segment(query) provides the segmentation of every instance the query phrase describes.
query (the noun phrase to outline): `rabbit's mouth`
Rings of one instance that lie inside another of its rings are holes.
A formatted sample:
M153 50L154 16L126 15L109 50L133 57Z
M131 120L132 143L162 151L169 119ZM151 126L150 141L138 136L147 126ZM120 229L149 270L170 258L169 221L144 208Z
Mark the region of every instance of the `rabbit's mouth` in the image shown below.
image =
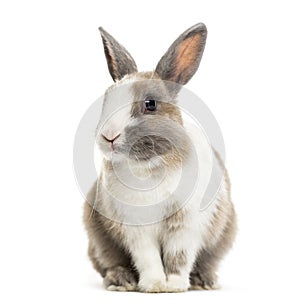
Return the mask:
M119 138L121 134L119 134L115 136L111 139L107 138L105 135L101 134L101 135L104 140L105 141L110 144L110 147L113 152L115 149L115 145L116 145L115 141Z
M120 133L112 138L110 138L105 135L101 133L100 133L97 138L97 144L100 150L103 154L103 155L107 160L111 160L113 156L113 154L115 154L117 150L120 152L120 149L117 149L118 145L119 147L120 145L121 140L119 139L121 135Z

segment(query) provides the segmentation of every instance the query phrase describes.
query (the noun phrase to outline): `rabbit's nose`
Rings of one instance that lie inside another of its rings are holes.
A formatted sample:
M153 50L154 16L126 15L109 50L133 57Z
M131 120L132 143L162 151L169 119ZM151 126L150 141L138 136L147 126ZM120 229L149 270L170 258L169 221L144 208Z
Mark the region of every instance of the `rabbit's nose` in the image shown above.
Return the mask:
M108 138L102 134L101 134L104 139L109 142L113 143L120 135L121 134L119 134L111 139Z

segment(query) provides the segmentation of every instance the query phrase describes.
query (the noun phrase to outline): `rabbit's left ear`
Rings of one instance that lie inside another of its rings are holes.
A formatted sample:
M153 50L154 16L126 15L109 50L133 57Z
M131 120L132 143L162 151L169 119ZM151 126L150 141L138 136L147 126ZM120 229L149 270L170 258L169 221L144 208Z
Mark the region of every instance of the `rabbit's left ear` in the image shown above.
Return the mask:
M114 81L117 81L123 78L125 75L135 73L137 72L137 68L136 64L134 60L127 50L108 33L101 27L99 28L101 35L102 39L106 58L108 66L109 71Z
M207 32L206 25L199 23L188 29L183 34L178 37L158 63L156 70L157 74L164 80L171 81L184 85L190 80L197 70L199 66L204 49L206 40Z

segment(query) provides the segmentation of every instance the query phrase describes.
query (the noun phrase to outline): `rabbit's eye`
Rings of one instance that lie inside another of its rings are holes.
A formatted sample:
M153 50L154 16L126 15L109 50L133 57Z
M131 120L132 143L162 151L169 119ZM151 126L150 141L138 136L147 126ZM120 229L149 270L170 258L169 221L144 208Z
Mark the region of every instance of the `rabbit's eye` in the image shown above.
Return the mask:
M145 100L145 107L147 111L155 111L156 109L156 100L152 99L149 99Z

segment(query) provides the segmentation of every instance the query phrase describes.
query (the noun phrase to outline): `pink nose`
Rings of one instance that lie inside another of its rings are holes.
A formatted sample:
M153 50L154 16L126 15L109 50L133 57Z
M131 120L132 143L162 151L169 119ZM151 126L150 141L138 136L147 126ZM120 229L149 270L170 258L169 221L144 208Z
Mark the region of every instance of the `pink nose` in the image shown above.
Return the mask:
M112 143L121 135L119 134L113 138L111 139L110 139L106 137L102 134L102 137L107 141Z

